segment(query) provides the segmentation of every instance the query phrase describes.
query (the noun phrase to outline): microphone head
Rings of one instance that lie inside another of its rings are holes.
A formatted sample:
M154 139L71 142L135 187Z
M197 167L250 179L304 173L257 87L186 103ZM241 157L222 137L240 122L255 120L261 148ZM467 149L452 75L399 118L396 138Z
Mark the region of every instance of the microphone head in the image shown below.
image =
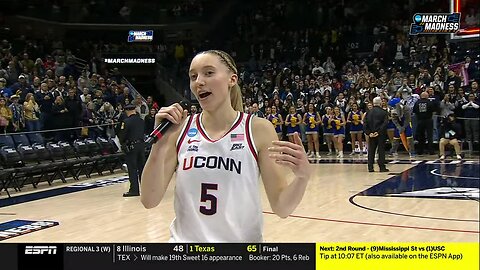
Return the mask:
M180 101L179 103L184 110L189 110L190 106L190 103L188 101L184 100Z

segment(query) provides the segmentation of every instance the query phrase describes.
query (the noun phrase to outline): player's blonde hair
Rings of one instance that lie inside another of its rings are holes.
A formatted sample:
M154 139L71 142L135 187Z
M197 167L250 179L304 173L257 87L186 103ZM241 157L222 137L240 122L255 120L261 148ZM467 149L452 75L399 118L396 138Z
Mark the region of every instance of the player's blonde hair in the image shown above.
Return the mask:
M232 57L227 53L223 51L219 50L208 50L200 53L198 54L213 54L219 57L220 61L234 74L238 74L238 71L235 63ZM234 110L239 111L243 111L243 103L241 89L237 82L236 84L232 86L229 90L230 90L230 96L231 104Z

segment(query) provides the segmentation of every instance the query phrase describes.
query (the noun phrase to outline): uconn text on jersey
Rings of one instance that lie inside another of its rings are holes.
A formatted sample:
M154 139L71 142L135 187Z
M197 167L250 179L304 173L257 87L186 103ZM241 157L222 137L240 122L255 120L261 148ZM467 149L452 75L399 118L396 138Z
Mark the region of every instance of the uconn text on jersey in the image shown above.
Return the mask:
M183 170L189 170L193 168L221 169L232 172L236 172L237 174L241 174L241 165L242 165L241 161L237 161L231 158L226 158L219 156L207 156L209 157L201 156L192 156L188 158L184 158L183 163Z

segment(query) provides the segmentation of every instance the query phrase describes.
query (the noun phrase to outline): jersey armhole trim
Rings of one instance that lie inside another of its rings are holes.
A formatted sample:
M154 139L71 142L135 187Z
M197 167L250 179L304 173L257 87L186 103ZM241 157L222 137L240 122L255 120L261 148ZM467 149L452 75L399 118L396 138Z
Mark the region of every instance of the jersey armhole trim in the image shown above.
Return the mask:
M251 126L252 126L251 122L252 122L251 120L253 116L253 115L248 114L246 120L246 133L247 143L249 147L250 151L254 157L257 162L258 162L258 153L254 143L253 138L251 131Z
M179 151L184 139L185 139L186 134L187 134L190 127L192 121L195 115L190 115L187 120L186 123L183 128L178 139L177 140L176 147L177 155Z

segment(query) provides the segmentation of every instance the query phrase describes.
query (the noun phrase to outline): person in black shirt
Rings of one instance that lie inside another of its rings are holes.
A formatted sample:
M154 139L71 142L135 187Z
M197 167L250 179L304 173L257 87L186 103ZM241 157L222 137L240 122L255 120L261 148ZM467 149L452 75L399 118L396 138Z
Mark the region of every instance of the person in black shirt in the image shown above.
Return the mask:
M480 117L480 104L476 101L473 93L468 94L468 101L464 103L461 107L463 110L463 115L465 119L464 121L466 136L466 140L472 143L474 142L477 143L479 142L480 134L479 122L478 118Z
M136 107L132 104L125 106L126 117L121 124L120 131L118 135L122 148L126 155L126 162L128 170L130 185L129 191L123 194L124 197L139 196L139 184L145 162L145 152L144 137L145 123L135 111Z
M459 123L456 122L455 114L451 113L446 118L442 119L440 130L440 136L441 138L439 144L440 160L445 160L445 149L446 145L450 144L454 146L455 151L457 159L460 160L462 159L461 153L461 149L459 139L461 138L461 134L462 128Z
M368 168L369 172L374 172L373 166L375 155L378 147L378 164L381 172L389 172L385 165L385 149L386 129L388 122L388 113L380 107L382 102L381 97L375 97L373 100L374 107L366 113L364 121L364 127L365 135L369 136L368 151Z
M417 154L422 155L425 148L425 133L427 133L428 145L428 151L430 155L434 155L433 144L433 115L437 110L435 105L429 98L429 94L426 92L422 92L420 96L422 98L416 102L413 108L415 114L417 119L417 124L416 135L418 142L418 148Z
M154 130L155 116L157 112L157 110L156 109L152 107L149 112L151 112L147 115L146 115L144 120L145 124L145 135L151 134L150 133Z

